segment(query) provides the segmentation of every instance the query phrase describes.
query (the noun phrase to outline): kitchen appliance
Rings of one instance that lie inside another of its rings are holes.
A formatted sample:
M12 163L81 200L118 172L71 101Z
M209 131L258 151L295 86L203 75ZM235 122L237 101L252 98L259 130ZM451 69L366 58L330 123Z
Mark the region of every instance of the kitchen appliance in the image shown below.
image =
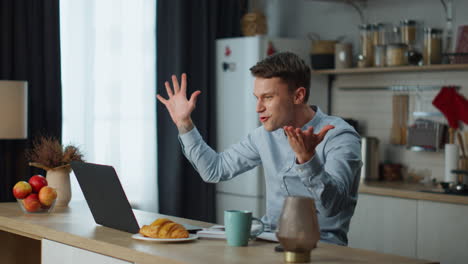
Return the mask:
M457 181L455 182L450 182L444 181L446 182L440 182L440 184L444 190L444 193L449 194L464 195L468 195L468 185L464 183L465 179L463 178L468 178L468 170L451 170L451 174L452 173L457 175Z
M267 56L280 51L289 51L298 55L309 65L310 40L303 40L279 38L274 38L256 35L258 36L220 39L216 41L216 112L217 152L223 151L231 145L238 142L244 138L252 131L260 125L256 111L256 101L253 95L254 79L248 69ZM265 193L263 169L259 167L246 172L229 181L217 183L217 223L223 223L224 219L223 212L230 209L247 210L252 211L253 215L265 215Z
M361 157L363 164L361 171L361 175L360 180L363 181L375 181L380 179L379 170L379 161L380 163L379 154L379 139L375 137L361 137Z

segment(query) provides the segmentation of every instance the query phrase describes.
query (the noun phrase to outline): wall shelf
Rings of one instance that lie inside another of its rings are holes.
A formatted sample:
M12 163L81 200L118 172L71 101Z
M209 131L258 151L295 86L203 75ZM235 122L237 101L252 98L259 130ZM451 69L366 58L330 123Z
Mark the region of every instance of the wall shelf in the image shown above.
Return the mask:
M412 66L386 67L376 67L358 68L336 69L316 70L312 70L312 74L327 75L362 74L371 73L383 73L406 72L418 72L441 71L468 71L468 64L442 64L438 65Z

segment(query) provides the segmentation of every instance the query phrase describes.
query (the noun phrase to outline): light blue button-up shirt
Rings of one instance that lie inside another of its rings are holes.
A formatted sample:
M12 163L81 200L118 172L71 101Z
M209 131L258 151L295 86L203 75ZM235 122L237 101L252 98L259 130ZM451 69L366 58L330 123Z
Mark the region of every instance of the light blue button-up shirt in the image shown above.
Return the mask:
M328 123L336 127L327 133L324 139L316 148L316 154L307 163L297 164L295 154L289 144L282 128L271 132L266 131L263 126L259 127L246 136L243 140L220 153L216 152L205 143L196 128L179 136L180 141L185 155L206 182L215 183L228 180L259 165L263 165L266 185L266 214L261 220L274 231L280 215L285 197L289 195L306 196L314 199L321 233L321 241L342 245L347 245L347 234L351 218L354 212L357 200L361 164L360 136L349 124L339 117L325 115L318 107L312 106L316 113L312 119L302 127L303 131L312 125L316 134Z

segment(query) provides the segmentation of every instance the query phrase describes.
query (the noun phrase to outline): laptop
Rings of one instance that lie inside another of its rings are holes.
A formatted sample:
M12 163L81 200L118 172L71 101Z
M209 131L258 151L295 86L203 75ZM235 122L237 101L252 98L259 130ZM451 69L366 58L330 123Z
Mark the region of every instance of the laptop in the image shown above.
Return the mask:
M94 219L97 224L108 227L131 233L138 233L140 228L127 198L115 170L112 166L72 161L71 166L83 193ZM192 233L202 229L201 227L183 224L188 231Z

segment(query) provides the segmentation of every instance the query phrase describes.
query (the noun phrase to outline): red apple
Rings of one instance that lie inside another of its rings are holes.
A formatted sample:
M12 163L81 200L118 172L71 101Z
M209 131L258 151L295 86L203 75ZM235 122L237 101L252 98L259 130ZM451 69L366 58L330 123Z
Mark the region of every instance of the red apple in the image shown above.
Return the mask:
M29 195L22 201L25 209L29 212L34 212L38 211L41 207L41 203L40 202L37 194L33 193L32 193Z
M26 197L32 192L32 188L30 184L28 182L24 181L20 181L14 185L13 189L13 193L14 197L18 199L22 199Z
M44 186L39 192L38 197L40 202L43 206L47 207L51 206L57 197L57 193L55 189L51 187L47 186Z
M29 179L29 183L31 186L34 193L38 193L42 187L47 186L48 184L46 178L41 175L34 175Z

